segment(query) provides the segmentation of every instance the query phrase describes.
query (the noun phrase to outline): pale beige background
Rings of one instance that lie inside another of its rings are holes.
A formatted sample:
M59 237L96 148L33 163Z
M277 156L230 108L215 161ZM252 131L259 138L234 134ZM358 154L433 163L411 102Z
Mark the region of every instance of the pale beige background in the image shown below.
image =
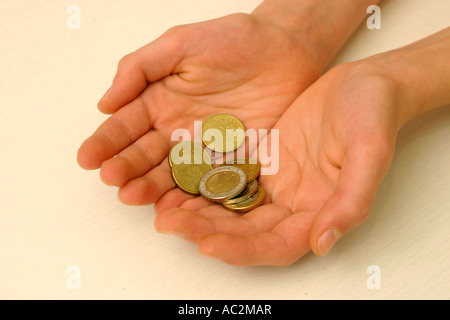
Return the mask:
M204 258L198 254L195 246L180 239L156 233L153 227L154 215L152 206L128 207L117 201L116 190L102 184L97 173L80 170L75 161L78 146L106 117L97 111L96 102L110 84L119 58L154 39L171 26L208 19L235 12L250 12L260 0L152 0L112 1L62 0L16 1L0 0L0 195L0 299L82 299L112 298L127 299L323 299L327 298L380 299L415 298L450 299L449 249L450 169L450 108L441 108L419 117L402 129L393 165L381 187L371 216L365 224L348 234L326 258L319 258L309 254L291 267L235 267ZM450 1L446 0L389 0L382 4L382 30L370 31L363 24L333 64L360 58L403 45L449 26ZM68 30L66 8L72 4L80 6L82 15L81 30ZM371 264L381 267L381 290L370 290L366 287L367 269ZM69 290L66 285L67 267L78 265L81 271L81 289Z

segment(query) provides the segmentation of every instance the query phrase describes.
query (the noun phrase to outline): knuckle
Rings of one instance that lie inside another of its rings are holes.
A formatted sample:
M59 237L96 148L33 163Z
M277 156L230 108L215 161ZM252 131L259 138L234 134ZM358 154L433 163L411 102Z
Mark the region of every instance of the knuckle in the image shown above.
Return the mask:
M178 25L170 28L163 34L163 36L175 39L178 39L182 37L185 32L186 28L187 27L183 26Z
M160 38L160 39L164 41L164 45L172 52L177 52L181 50L186 47L188 43L192 43L192 35L195 34L194 30L189 25L185 26L181 25L182 26L176 26L172 27L165 32Z
M119 60L118 65L118 69L121 70L125 68L130 65L130 63L132 59L132 53L131 53L124 56Z
M356 225L351 225L350 228L352 228L365 222L368 218L370 213L371 207L371 201L368 199L360 197L360 199L359 199L355 202L350 210L354 219L354 224Z

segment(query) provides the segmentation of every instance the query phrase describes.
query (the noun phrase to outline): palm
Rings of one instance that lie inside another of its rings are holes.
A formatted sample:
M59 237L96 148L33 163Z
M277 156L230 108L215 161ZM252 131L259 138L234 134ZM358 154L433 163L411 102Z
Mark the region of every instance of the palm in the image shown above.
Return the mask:
M313 228L324 228L317 222L318 216L323 221L334 221L343 233L361 222L367 215L377 188L389 165L395 136L395 124L385 121L392 118L386 113L393 112L391 108L384 108L385 104L392 105L396 103L389 86L376 77L345 66L327 74L306 91L285 113L275 125L280 134L279 153L280 164L278 174L260 177L260 183L268 194L264 205L243 216L239 216L203 199L185 195L179 189L168 192L156 205L158 216L155 226L160 230L182 232L189 240L199 243L200 251L205 254L215 256L229 263L241 265L256 265L260 264L285 265L295 261L311 249L310 236Z
M145 106L155 118L154 127L169 139L173 131L178 128L192 128L194 120L201 120L214 113L232 113L239 117L247 126L255 129L264 128L271 128L290 104L318 76L310 60L291 36L281 30L260 22L247 15L233 15L220 19L184 27L171 31L180 43L185 43L186 52L180 64L176 66L173 74L149 86L140 98Z
M174 28L153 43L123 60L119 67L117 85L112 97L100 106L105 112L115 112L79 150L79 163L86 168L102 167L101 176L106 183L121 187L120 194L122 201L131 204L141 204L152 203L174 186L168 182L157 187L161 177L168 174L168 169L164 161L172 144L171 135L176 129L183 128L193 131L194 121L203 120L212 114L229 113L237 116L249 129L271 128L296 97L318 77L317 69L299 44L288 34L249 15L238 14L207 22ZM154 64L155 54L166 54L168 62L154 70L145 70L146 66ZM133 73L134 69L144 70L145 86L141 90L143 74ZM128 89L126 83L120 83L124 78L136 84Z

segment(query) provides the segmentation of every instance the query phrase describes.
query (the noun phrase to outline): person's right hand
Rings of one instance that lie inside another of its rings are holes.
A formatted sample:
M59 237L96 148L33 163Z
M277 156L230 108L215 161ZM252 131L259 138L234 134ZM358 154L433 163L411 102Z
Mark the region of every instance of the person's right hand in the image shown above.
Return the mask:
M205 120L208 116L219 113L229 113L241 119L249 129L272 128L289 105L312 83L319 77L320 69L305 48L307 41L301 43L291 34L254 15L236 14L215 20L172 28L155 41L121 59L111 88L97 106L104 113L112 114L80 148L78 154L78 162L84 169L96 169L101 167L101 178L106 184L120 187L119 199L126 204L141 205L153 203L174 186L167 163L164 161L172 144L171 135L176 128L187 128L192 132L194 120Z
M348 231L362 223L368 216L378 188L389 167L394 154L396 138L401 126L418 114L450 103L450 66L447 61L450 47L450 27L422 40L404 47L368 58L334 67L312 85L288 108L275 125L267 139L272 139L273 129L279 129L279 171L274 175L262 175L258 181L266 192L265 204L243 215L225 210L222 206L201 198L193 198L176 189L165 194L155 205L156 216L155 225L158 231L179 235L197 244L201 253L235 265L289 265L311 250L322 256L328 253L335 242ZM264 139L258 148L265 145Z

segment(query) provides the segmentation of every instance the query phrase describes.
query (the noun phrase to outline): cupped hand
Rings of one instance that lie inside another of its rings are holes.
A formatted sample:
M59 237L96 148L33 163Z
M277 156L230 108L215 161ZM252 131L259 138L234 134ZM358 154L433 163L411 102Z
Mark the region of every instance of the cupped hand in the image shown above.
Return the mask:
M279 171L275 174L260 177L260 184L267 193L265 204L242 216L201 198L189 196L176 189L165 194L155 205L157 216L155 224L159 231L178 235L198 244L200 253L236 265L289 265L312 249L317 255L325 255L341 236L367 218L377 190L390 165L393 156L396 134L401 124L396 107L398 100L396 84L378 72L377 68L363 61L339 66L331 70L305 91L283 115L273 128L279 130Z
M112 85L98 105L101 111L112 115L83 143L78 152L78 162L85 169L100 169L101 178L106 184L119 187L119 197L125 204L140 205L153 203L174 187L165 159L172 145L171 134L175 129L184 128L193 131L194 120L202 121L212 114L227 113L237 116L250 128L272 128L283 113L299 94L318 78L320 71L303 46L292 35L256 16L244 14L235 14L220 19L172 28L155 41L123 58L119 63L118 70Z

